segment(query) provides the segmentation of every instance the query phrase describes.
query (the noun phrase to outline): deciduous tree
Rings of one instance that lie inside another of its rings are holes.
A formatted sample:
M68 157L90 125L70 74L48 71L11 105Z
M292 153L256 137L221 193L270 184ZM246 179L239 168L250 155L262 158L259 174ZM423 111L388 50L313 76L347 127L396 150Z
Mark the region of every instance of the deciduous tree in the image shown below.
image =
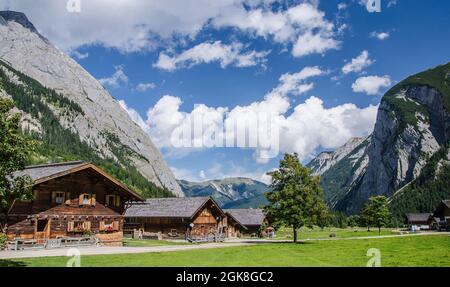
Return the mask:
M31 190L31 179L26 176L13 176L13 173L24 169L28 158L35 145L34 142L23 136L20 131L20 113L10 113L14 105L12 101L8 99L0 99L0 215L3 225L7 219L7 212L15 200L21 200L30 199L32 195Z
M311 171L300 163L297 154L285 154L280 163L279 169L268 173L272 178L271 191L266 194L269 204L265 208L269 218L276 223L292 227L294 235L294 242L297 242L299 228L305 226L311 227L318 224L321 225L326 220L328 211L325 203L323 199L323 192L319 184L319 176L311 176Z

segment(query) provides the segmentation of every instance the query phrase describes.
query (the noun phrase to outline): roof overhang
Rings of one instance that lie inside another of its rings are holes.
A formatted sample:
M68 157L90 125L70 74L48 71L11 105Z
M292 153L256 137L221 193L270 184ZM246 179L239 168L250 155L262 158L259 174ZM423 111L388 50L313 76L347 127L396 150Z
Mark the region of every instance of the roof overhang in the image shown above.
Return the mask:
M124 184L103 170L91 163L84 163L63 171L61 172L55 173L49 176L44 177L37 179L33 182L33 186L41 184L51 180L57 179L80 171L91 169L93 170L114 184L139 201L144 201L145 199L139 194L129 188Z

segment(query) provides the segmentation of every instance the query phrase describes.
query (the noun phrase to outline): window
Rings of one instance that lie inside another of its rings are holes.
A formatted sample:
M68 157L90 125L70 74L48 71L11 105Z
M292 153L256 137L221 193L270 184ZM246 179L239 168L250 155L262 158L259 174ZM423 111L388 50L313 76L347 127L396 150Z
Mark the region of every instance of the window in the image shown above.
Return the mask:
M95 205L95 194L92 194L84 193L79 195L79 204L82 205Z
M61 204L64 203L65 200L65 196L64 192L56 192L55 197L55 203Z
M37 223L37 227L36 231L39 232L44 232L47 226L48 222L48 220L46 219L44 220L38 220Z
M83 197L82 204L86 205L89 204L90 204L90 195L86 194L84 194Z
M116 207L120 207L120 196L118 195L106 195L105 204L107 206Z
M81 232L90 231L91 229L91 222L89 221L70 221L68 224L67 232Z

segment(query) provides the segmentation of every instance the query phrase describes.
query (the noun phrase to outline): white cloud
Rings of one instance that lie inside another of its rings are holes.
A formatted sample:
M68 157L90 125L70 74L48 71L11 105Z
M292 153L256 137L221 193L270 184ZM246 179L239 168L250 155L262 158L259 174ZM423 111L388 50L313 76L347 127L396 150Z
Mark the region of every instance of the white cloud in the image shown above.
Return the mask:
M116 48L123 52L133 52L151 49L158 45L160 40L171 40L173 35L177 37L182 36L193 38L211 18L217 17L222 10L237 6L243 8L239 0L174 0L170 1L150 0L143 1L139 0L115 1L106 0L82 1L81 13L68 13L66 9L67 1L56 0L36 1L27 0L21 1L1 1L0 9L7 9L25 12L30 19L42 33L64 51L68 51L86 45L95 45L99 44L109 48Z
M293 47L292 55L299 57L311 54L318 53L322 54L328 50L333 49L338 49L339 43L335 39L328 37L324 37L321 33L313 34L312 32L308 32L299 36Z
M178 55L170 56L164 53L160 53L158 60L153 66L165 70L172 71L178 68L189 67L203 63L219 62L222 68L232 65L238 67L249 67L264 63L269 52L270 51L244 51L244 45L238 42L234 42L229 45L224 44L220 41L216 41L214 42L207 42L199 44L189 49L184 51Z
M397 4L397 0L390 0L387 5L388 8L395 6Z
M365 108L360 108L353 104L344 104L329 108L324 107L322 100L316 97L312 97L292 108L288 95L300 92L305 80L313 76L321 75L323 71L316 67L306 67L301 72L290 74L285 74L280 77L279 85L266 94L263 100L254 102L245 106L237 106L232 108L222 107L209 107L205 105L196 105L191 112L184 112L180 110L182 102L180 98L167 95L162 97L147 113L147 121L136 117L136 112L124 105L132 118L148 132L157 146L166 150L172 150L171 137L174 130L185 125L190 125L193 118L198 117L202 118L202 123L205 129L213 129L222 127L223 122L247 122L250 128L259 130L257 119L247 117L252 113L260 113L271 114L279 132L280 152L297 152L302 160L310 158L318 147L335 148L345 143L350 137L366 135L372 131L378 107L371 105ZM204 138L202 133L193 136L193 141ZM259 163L267 163L258 156L254 156ZM234 136L238 137L243 135L235 134Z
M286 73L280 76L278 86L272 90L272 94L278 94L282 96L289 95L287 94L299 95L306 92L310 90L314 87L314 83L305 83L304 81L310 77L319 76L327 73L319 68L319 67L316 66L312 67L305 67L300 71L296 73Z
M81 52L75 50L71 52L71 55L77 59L80 60L85 59L89 57L89 53L88 52L84 53L79 53Z
M368 95L375 95L380 93L380 89L385 87L389 87L391 85L391 81L389 76L386 75L381 77L377 76L373 76L361 77L356 80L352 85L352 88L354 92L358 92L365 93Z
M342 2L343 3L339 3L338 6L338 10L343 10L347 8L348 6L346 3Z
M271 38L276 42L285 44L290 43L293 45L292 52L293 56L298 57L316 53L323 53L331 49L338 49L340 43L334 37L334 24L325 18L325 13L319 10L317 6L311 3L302 3L291 7L284 11L274 12L270 10L262 8L254 9L248 11L244 9L229 9L225 11L219 16L212 20L213 25L217 27L234 27L252 34L266 38Z
M390 33L388 32L379 32L375 31L370 34L372 38L377 38L379 40L384 40L390 37Z
M358 57L354 58L348 63L342 67L342 71L345 75L346 74L353 72L359 72L366 68L375 62L369 58L369 54L367 50L365 50L361 52L361 53Z
M25 12L30 19L43 34L64 51L70 51L82 46L99 45L109 48L115 48L124 53L151 50L155 48L193 40L204 27L215 28L231 27L245 33L250 33L280 43L296 44L294 56L301 56L313 53L322 53L330 49L337 49L338 43L334 38L334 24L327 20L323 11L319 10L317 0L288 6L274 12L270 0L175 0L167 1L151 0L143 1L139 0L117 1L102 0L90 1L82 1L81 13L68 13L66 9L67 1L56 0L38 1L19 1L5 0L0 5L0 9L9 9ZM314 41L309 43L303 41Z
M221 164L216 162L207 167L207 169L198 171L191 169L179 168L172 166L170 167L176 178L186 180L193 182L199 182L209 180L221 179L233 177L244 177L249 178L266 183L270 185L271 177L266 174L267 170L263 167L258 169L253 169L250 171L240 165L235 164L233 161L229 161L225 164Z
M136 90L140 92L145 92L150 89L153 89L157 86L153 83L140 83L136 86Z
M123 68L124 67L120 65L118 66L114 66L115 70L114 74L109 77L103 78L102 78L98 80L102 85L107 86L114 88L119 88L122 84L125 85L128 83L128 76L124 73Z

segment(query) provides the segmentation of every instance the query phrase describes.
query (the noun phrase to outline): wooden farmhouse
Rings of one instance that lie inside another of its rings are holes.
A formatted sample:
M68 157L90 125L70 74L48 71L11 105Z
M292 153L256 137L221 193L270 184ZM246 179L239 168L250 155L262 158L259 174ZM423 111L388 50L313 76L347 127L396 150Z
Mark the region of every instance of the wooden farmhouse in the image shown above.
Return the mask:
M442 200L440 204L438 206L433 214L433 228L436 229L444 231L444 230L449 231L450 229L450 200Z
M126 202L135 201L144 201L142 197L128 188L123 184L93 164L81 162L71 162L69 163L31 166L22 171L15 173L16 176L29 175L33 181L33 199L29 201L15 201L8 213L8 222L7 235L10 240L15 238L30 239L38 239L85 236L89 235L97 237L100 241L122 244L123 230L123 216L126 206Z
M227 232L227 217L217 203L211 197L180 197L178 198L165 198L147 199L145 202L132 204L125 212L126 225L131 229L137 230L142 234L152 235L158 234L158 239L165 239L169 238L176 239L186 239L221 234L225 235Z
M259 236L263 235L267 231L261 229L268 224L266 217L262 209L225 209L224 211L233 218L246 228L240 230L240 233L245 236Z
M433 213L407 213L406 215L407 223L410 228L412 228L412 226L415 226L423 230L424 229L429 229L430 222L432 214Z

